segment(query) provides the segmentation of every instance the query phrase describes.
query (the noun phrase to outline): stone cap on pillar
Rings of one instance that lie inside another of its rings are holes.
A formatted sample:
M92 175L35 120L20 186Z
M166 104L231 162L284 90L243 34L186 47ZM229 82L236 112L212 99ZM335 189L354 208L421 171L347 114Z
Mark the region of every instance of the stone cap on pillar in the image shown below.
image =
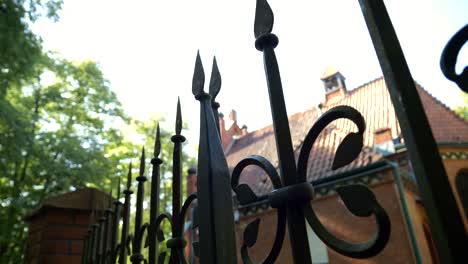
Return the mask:
M103 192L97 189L93 188L85 187L86 188L81 188L75 191L47 198L42 202L40 206L25 216L24 220L28 221L45 209L48 208L60 208L64 209L85 210L93 210L100 211L105 210L109 203L109 199L115 199L108 194Z

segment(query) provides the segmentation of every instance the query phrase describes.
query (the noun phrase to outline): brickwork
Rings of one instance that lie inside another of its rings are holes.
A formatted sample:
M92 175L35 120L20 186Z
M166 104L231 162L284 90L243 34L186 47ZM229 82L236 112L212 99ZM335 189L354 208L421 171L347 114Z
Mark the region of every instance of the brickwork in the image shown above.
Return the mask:
M26 263L48 263L46 264L63 263L71 264L74 263L80 263L83 243L83 239L87 232L88 228L88 222L90 218L90 211L76 210L66 210L62 208L47 208L37 215L30 219L30 226L27 246ZM82 219L89 219L86 222Z
M393 181L388 181L374 185L372 189L380 203L389 215L392 225L392 229L389 242L385 249L377 256L368 259L360 260L349 258L341 255L328 248L329 263L403 263L414 263L414 260L409 241L409 235L406 229L396 190ZM339 237L352 241L362 241L370 238L375 230L375 224L373 218L362 218L356 217L349 213L336 194L315 200L312 204L317 214L325 227ZM276 225L276 214L274 210L270 210L265 212L243 218L237 228L239 242L241 241L243 232L246 225L257 217L261 217L261 221L259 235L256 245L249 250L253 259L258 262L267 255L271 247L274 237L274 232ZM286 237L280 256L277 263L292 263L291 251L288 237Z
M109 199L108 195L95 189L85 188L77 191L50 198L43 203L43 205L25 219L29 222L29 230L25 258L25 263L30 264L77 264L81 263L81 258L84 238L87 233L91 217L92 209L96 210L96 215L98 218L103 208L108 203Z

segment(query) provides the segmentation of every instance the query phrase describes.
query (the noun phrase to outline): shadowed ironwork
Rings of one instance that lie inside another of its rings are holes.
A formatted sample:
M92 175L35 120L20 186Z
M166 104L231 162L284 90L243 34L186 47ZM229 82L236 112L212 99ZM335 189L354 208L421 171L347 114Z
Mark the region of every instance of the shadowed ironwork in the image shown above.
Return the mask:
M455 69L456 64L458 55L464 45L468 40L468 23L454 35L449 41L445 47L442 54L440 62L440 66L442 71L446 78L454 82L466 93L468 93L468 67L465 66L461 74L457 75Z

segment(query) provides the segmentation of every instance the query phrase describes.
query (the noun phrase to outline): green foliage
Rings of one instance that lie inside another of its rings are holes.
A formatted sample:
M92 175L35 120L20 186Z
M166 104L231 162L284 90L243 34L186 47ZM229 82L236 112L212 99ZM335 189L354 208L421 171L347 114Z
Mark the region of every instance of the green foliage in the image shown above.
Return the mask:
M454 110L459 116L468 121L468 94L462 92L463 102L461 105L455 107Z
M58 19L58 11L62 4L62 0L32 0L28 1L22 0L2 0L0 3L0 99L5 93L7 88L14 83L18 84L31 76L42 55L42 47L40 38L30 30L29 25L37 19L44 16L56 20Z

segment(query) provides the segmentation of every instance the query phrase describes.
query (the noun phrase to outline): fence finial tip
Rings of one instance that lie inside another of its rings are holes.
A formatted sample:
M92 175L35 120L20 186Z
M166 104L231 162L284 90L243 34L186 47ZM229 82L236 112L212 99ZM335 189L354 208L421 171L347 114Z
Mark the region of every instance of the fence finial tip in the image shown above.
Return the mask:
M197 55L196 60L194 72L192 84L192 93L196 96L200 95L204 93L203 89L204 85L205 79L204 71L199 51L197 51Z
M132 162L130 162L129 167L127 179L127 190L130 189L131 185L132 175L131 176L132 170Z
M254 32L255 38L259 38L261 36L265 34L271 33L274 21L274 16L273 12L271 8L266 0L257 0L256 6L256 10L254 26Z
M142 150L140 161L140 166L139 175L142 176L143 176L145 168L145 148L143 145Z
M160 137L160 130L159 123L157 124L156 135L154 149L154 157L158 157L160 153L161 146Z
M213 64L212 69L210 82L209 87L209 93L214 101L219 92L221 87L221 83L222 83L221 77L215 55L213 58Z
M175 131L177 135L180 135L182 127L182 119L181 112L180 97L178 97L177 106L176 118Z

